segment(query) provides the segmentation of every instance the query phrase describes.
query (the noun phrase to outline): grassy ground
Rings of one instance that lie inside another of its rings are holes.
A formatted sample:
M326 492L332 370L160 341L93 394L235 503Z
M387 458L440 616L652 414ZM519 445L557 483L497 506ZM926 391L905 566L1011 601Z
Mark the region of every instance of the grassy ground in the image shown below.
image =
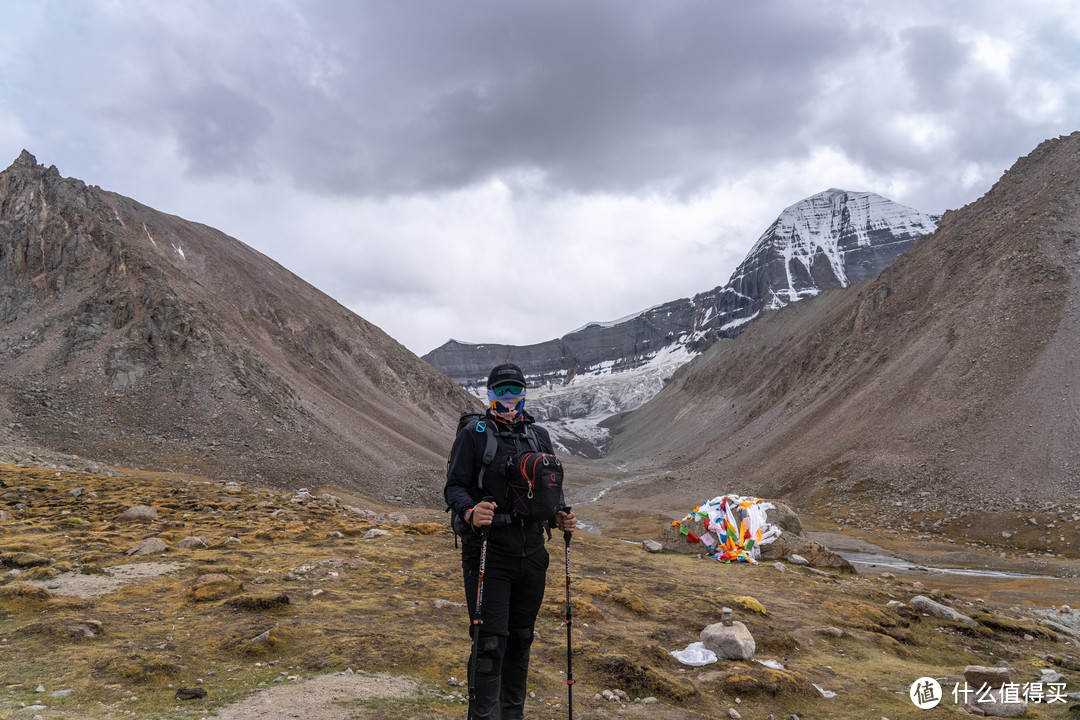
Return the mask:
M345 707L357 718L446 718L465 716L448 677L464 679L468 645L459 559L443 513L428 509L405 510L408 523L379 516L389 510L358 498L335 502L313 498L300 502L271 491L164 474L94 475L3 465L0 504L15 515L0 526L0 681L0 717L199 718L262 689L342 670L410 676L421 685L407 698L356 700ZM783 573L771 564L729 565L685 555L652 555L620 540L580 533L571 544L575 716L595 719L623 714L662 718L720 717L737 707L743 718L929 718L959 716L949 692L967 664L1011 663L1025 682L1056 663L1080 669L1076 643L1037 628L1031 617L999 605L953 599L956 609L981 619L976 630L885 604L921 593L905 581L853 575L825 576L790 566ZM560 718L567 714L564 547L558 536L553 542L548 597L538 622L529 717ZM702 627L719 621L721 606L731 606L757 639L757 658L782 662L784 670L730 660L695 669L679 665L668 653L697 640ZM105 595L78 599L46 588L72 573L93 578L115 565L144 561L175 563L168 574L146 577ZM910 683L924 675L942 679L947 701L933 711L917 711L908 698ZM126 508L141 503L157 509L158 520L128 524L115 521ZM169 549L143 559L124 553L147 537L161 538ZM1068 717L1068 704L1032 705L1029 717ZM593 698L605 689L624 690L632 701L623 705ZM203 688L207 697L183 702L173 698L179 688ZM180 539L202 536L210 547L177 549ZM823 625L841 629L842 638L818 633ZM346 502L373 511L364 517L346 508ZM363 539L376 526L391 535ZM837 695L825 699L814 684ZM632 703L648 696L658 703Z

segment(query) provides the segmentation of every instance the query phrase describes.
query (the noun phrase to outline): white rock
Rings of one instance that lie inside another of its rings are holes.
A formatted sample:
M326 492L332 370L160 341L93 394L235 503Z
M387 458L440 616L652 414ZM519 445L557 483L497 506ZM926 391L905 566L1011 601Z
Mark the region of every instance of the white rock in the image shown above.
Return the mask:
M953 609L929 599L924 596L918 595L909 602L912 607L940 618L963 624L971 628L979 627L977 622Z
M716 623L708 626L700 633L700 640L706 648L713 651L719 657L727 659L752 659L756 650L756 644L752 635L743 623L739 621L733 621L731 626L726 626L721 623Z

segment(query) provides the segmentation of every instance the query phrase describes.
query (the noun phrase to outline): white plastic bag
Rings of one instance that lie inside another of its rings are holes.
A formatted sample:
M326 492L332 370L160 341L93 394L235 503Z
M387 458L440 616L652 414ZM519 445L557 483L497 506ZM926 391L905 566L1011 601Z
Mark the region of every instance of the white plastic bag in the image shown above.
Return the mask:
M670 654L678 660L681 664L692 666L703 666L717 661L718 659L715 653L704 646L702 642L696 642L687 646L684 650L678 651L671 651Z

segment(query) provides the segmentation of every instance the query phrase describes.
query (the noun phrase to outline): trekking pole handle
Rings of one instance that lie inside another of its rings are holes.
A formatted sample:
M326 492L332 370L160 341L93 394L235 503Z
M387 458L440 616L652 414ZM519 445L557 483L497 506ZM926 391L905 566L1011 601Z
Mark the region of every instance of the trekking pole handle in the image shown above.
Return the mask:
M486 496L482 498L481 502L485 502L489 503L496 504L495 498L491 496ZM491 525L486 525L479 529L482 535L487 535L487 534L491 527Z
M571 539L572 533L564 530L563 534L566 545L569 545ZM563 507L562 512L569 514L572 508L568 506L564 508Z

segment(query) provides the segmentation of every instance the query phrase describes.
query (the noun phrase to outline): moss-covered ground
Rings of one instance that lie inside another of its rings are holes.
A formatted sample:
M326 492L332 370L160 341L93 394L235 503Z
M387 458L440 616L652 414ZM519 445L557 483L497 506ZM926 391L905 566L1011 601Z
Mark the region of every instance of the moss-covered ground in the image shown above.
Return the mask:
M432 509L404 509L405 518L362 498L299 497L263 489L164 473L89 474L5 465L0 468L0 505L14 516L0 524L0 717L161 718L205 717L264 688L288 685L331 672L387 673L416 679L420 689L408 698L358 700L346 706L356 718L464 718L463 688L446 684L450 676L463 680L469 647L459 557L443 513ZM962 598L942 598L979 623L972 629L887 603L925 593L901 579L848 574L821 574L792 566L722 564L690 555L645 553L638 545L580 532L570 544L574 705L576 717L719 718L735 707L743 718L938 718L960 716L949 692L966 665L1010 662L1026 682L1048 666L1076 675L1078 641L1050 632L1013 608ZM566 717L565 548L559 536L552 540L548 595L537 628L528 717ZM668 654L696 641L702 628L718 621L724 605L755 635L758 660L774 660L784 668L724 660L701 668L683 667ZM79 577L104 577L116 566L144 562L173 564L168 573L142 576L103 595L68 596ZM907 697L912 681L925 676L939 678L947 700L935 710L918 711ZM116 519L134 504L153 507L158 519L133 524ZM162 539L167 550L140 558L125 554L145 538ZM1030 706L1031 717L1068 717L1071 703ZM625 691L631 702L622 704L594 698L605 689ZM205 698L176 700L180 688L202 688ZM187 537L204 537L206 545L182 550L177 545ZM390 534L364 538L375 527Z

